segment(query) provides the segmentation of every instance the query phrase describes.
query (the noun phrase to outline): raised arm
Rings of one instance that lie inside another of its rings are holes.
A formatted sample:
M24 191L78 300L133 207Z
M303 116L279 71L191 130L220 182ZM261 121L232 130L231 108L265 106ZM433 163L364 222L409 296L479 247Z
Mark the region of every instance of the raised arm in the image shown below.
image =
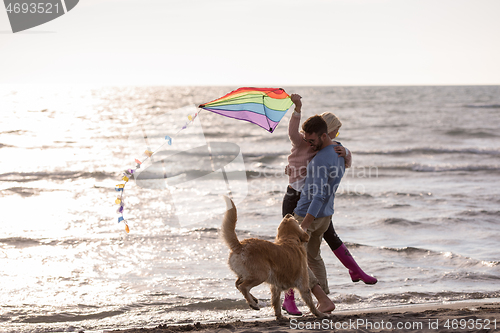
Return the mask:
M303 138L299 131L299 128L301 116L301 106L302 108L301 96L297 94L293 94L290 96L292 101L295 105L295 110L290 118L288 129L289 135L290 140L293 146L299 146L302 142Z

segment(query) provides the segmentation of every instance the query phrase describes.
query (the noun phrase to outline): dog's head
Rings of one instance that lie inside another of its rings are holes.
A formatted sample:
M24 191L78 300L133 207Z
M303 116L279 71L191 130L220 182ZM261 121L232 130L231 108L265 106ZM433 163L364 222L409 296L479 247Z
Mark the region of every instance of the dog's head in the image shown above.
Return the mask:
M298 222L291 214L287 214L282 220L278 228L277 237L276 235L276 240L294 239L298 239L302 243L309 241L309 235L305 232L303 230L300 226Z

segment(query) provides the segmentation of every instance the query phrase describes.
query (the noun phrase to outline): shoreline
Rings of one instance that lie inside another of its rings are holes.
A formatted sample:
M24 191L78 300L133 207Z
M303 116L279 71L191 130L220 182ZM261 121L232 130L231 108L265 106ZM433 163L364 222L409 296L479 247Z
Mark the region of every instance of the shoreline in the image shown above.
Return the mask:
M284 315L286 319L278 321L273 318L264 318L257 320L240 320L228 322L206 323L195 322L191 324L165 324L150 328L110 329L93 332L98 333L161 333L194 331L195 332L246 333L274 332L287 333L300 331L317 332L335 331L342 332L393 332L397 331L414 332L479 332L500 330L500 300L494 299L489 301L483 300L472 300L444 303L418 304L384 307L367 309L334 311L328 318L319 318L309 315L299 317Z

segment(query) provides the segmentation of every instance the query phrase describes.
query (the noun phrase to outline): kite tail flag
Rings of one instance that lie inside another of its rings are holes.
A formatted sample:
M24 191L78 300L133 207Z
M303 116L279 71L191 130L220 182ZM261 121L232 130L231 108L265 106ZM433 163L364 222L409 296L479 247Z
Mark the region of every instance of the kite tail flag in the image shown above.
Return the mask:
M172 139L168 134L165 138L165 142L160 145L157 149L153 150L149 147L145 150L143 159L136 158L135 161L136 165L135 169L128 169L123 172L121 180L125 182L122 184L117 184L114 189L121 194L116 198L115 202L119 207L116 212L121 215L118 219L118 223L123 222L125 225L125 230L128 234L130 231L127 220L125 220L124 215L124 208L125 204L124 200L125 188L128 182L141 167L141 165L149 159L166 144L172 145ZM198 115L198 112L193 115L188 115L188 120L176 134L185 129L191 124L192 124ZM144 136L147 141L147 135L144 132Z
M282 118L293 103L289 95L282 88L258 88L244 87L233 91L222 97L207 103L199 105L199 108L232 118L243 120L253 123L263 128L272 133Z

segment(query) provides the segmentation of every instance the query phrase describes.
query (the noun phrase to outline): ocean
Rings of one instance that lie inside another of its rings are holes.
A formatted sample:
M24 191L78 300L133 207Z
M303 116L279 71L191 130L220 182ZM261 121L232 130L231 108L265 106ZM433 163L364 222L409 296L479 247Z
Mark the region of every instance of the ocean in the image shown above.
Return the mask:
M53 332L90 331L186 323L243 320L272 317L269 288L265 284L255 288L253 294L260 299L261 311L251 310L234 286L235 277L226 264L229 251L218 234L224 210L221 194L231 192L238 210L237 234L240 239L251 237L273 240L281 217L281 204L288 181L284 173L290 148L287 130L291 109L272 134L253 124L198 110L196 106L224 95L237 87L133 87L21 85L0 87L0 296L0 332ZM375 286L351 282L346 270L324 243L321 249L327 269L331 296L339 311L419 304L500 298L500 115L500 86L405 86L397 87L282 87L289 93L299 93L303 98L303 119L330 110L343 122L338 140L353 153L353 163L342 180L335 201L334 227L361 267L379 280ZM154 155L126 185L124 214L130 233L118 221L115 186L122 183L123 170L136 167L135 158L144 160L144 149L156 150ZM299 308L308 313L305 303L299 301ZM167 180L157 176L159 171L169 175ZM172 137L172 145L165 144L165 136Z

